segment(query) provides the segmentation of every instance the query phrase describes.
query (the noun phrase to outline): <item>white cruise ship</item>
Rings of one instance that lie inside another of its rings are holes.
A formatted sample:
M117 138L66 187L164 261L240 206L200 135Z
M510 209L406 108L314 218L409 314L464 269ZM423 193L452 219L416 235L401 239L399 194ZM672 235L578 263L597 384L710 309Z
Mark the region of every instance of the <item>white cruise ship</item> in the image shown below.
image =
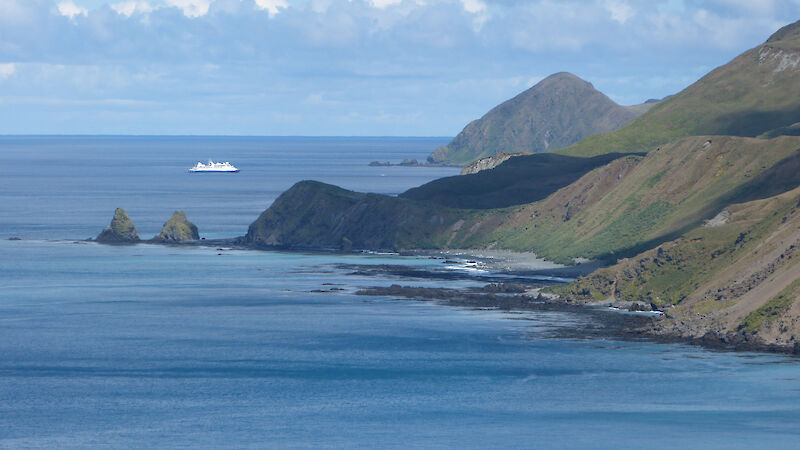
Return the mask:
M206 164L199 162L193 167L189 169L189 172L237 172L240 170L235 167L228 162L220 163L209 160L208 164Z

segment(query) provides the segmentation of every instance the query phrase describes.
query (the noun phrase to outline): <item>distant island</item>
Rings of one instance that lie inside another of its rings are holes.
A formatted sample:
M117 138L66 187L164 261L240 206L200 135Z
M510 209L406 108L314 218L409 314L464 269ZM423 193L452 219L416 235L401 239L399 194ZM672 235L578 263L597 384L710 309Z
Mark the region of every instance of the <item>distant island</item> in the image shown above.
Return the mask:
M501 249L528 252L568 266L590 259L604 266L574 282L545 289L547 299L573 305L612 304L663 311L663 315L640 330L644 336L800 353L800 63L800 21L777 30L767 41L714 70L679 93L629 114L599 97L590 85L569 74L556 74L470 126L448 146L428 162L471 163L486 157L472 172L436 180L395 196L355 192L315 181L301 181L279 196L250 226L246 235L232 242L245 247L274 249L397 250ZM579 103L591 100L601 113L585 123L604 123L616 131L577 133L575 128L547 128L550 134L526 134L520 116L535 120L563 113L563 123L570 123ZM123 217L119 218L115 234L133 236ZM533 106L504 114L515 102ZM548 101L547 108L528 98ZM473 140L478 134L492 139Z

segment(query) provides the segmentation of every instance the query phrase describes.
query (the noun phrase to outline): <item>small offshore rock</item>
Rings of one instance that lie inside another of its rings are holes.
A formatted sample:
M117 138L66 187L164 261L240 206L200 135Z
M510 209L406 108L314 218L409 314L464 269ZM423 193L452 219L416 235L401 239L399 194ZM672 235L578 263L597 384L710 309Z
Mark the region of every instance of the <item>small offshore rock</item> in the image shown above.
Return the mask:
M96 241L102 243L116 244L127 243L135 243L140 241L138 233L133 223L130 219L125 211L121 208L117 208L110 224L97 236Z
M194 224L189 221L183 211L176 211L164 225L160 234L154 237L152 241L164 243L176 243L196 241L200 239L198 229Z

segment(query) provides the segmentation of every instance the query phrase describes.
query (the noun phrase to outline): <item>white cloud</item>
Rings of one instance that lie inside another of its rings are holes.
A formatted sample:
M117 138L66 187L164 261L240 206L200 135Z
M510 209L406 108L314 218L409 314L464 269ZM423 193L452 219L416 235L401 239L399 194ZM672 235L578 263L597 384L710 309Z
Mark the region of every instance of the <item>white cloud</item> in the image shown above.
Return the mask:
M72 0L66 0L61 2L57 6L59 13L63 16L69 17L71 19L78 15L88 16L88 10L75 4Z
M635 10L629 5L626 2L618 0L608 0L604 2L605 9L611 14L612 19L620 24L625 24L629 19L635 15Z
M487 9L487 5L481 0L461 0L461 3L465 11L474 14L484 13Z
M190 18L195 18L203 16L207 14L210 6L211 0L165 0L165 3L170 6L178 8L182 10L184 15Z
M280 11L280 9L284 9L290 7L286 0L255 0L256 8L263 10L267 10L271 18L278 14Z
M127 17L131 17L135 13L147 13L152 12L154 8L146 1L126 1L114 4L109 5L117 14L126 16Z
M3 80L13 75L16 71L16 63L0 63L0 80Z
M370 0L370 3L373 7L381 9L385 8L389 6L398 4L402 3L402 0Z

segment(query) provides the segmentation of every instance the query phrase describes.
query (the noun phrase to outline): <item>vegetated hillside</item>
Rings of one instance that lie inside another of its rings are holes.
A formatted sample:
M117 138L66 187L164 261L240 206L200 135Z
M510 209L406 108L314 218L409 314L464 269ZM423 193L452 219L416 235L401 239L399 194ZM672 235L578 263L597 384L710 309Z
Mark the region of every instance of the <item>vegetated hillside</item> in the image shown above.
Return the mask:
M443 206L460 199L445 189L439 195L434 184L426 188L435 201L357 193L316 182L301 182L282 195L251 227L243 243L257 246L389 249L436 248L498 248L533 252L557 262L570 263L576 258L614 259L635 254L676 237L716 214L728 204L775 195L800 186L800 137L784 137L768 140L733 137L688 137L645 156L628 155L591 170L572 183L559 188L540 201L497 209L460 209ZM493 186L494 192L502 199L505 188L514 189L512 177L497 176L490 181L506 180L510 184ZM486 200L479 188L472 199L467 192L463 201L477 204ZM460 186L465 190L475 175L454 178L468 181ZM559 157L555 155L531 155L530 160ZM484 173L488 175L501 169L502 165ZM550 170L552 178L560 175Z
M786 136L770 140L720 136L684 138L641 157L629 156L596 169L542 201L522 206L506 214L500 224L476 225L481 231L462 241L458 237L452 242L464 248L493 246L510 249L531 251L555 261L567 263L577 257L615 260L619 257L633 255L677 236L714 215L727 204L775 195L800 185L800 138Z
M646 301L665 311L665 316L649 331L661 334L715 340L737 344L773 345L800 353L800 188L769 198L726 206L715 218L675 239L610 267L602 269L574 283L556 289L564 298L574 301Z
M477 159L499 153L544 152L569 146L592 134L607 132L619 128L649 108L649 104L629 108L618 105L587 82L569 73L557 73L546 78L531 88L494 108L481 118L470 123L448 145L438 148L428 157L428 161L434 163L467 164Z
M447 245L443 237L445 228L459 219L464 212L453 211L439 206L384 195L358 193L327 184L313 181L303 181L296 184L277 198L273 204L250 225L247 235L240 239L239 243L256 247L307 249L329 248L346 250L359 249L440 248Z
M744 53L725 65L714 70L681 92L661 102L626 126L614 132L592 136L570 147L557 151L563 154L583 156L614 152L646 152L681 137L691 135L728 135L748 137L770 137L800 134L800 20L779 30L763 44Z
M549 154L534 154L515 157L493 169L471 174L441 178L405 192L399 197L437 204L451 208L474 209L485 209L500 208L529 203L543 199L557 190L577 180L591 170L604 165L625 155L617 154L608 154L590 158L573 157Z

